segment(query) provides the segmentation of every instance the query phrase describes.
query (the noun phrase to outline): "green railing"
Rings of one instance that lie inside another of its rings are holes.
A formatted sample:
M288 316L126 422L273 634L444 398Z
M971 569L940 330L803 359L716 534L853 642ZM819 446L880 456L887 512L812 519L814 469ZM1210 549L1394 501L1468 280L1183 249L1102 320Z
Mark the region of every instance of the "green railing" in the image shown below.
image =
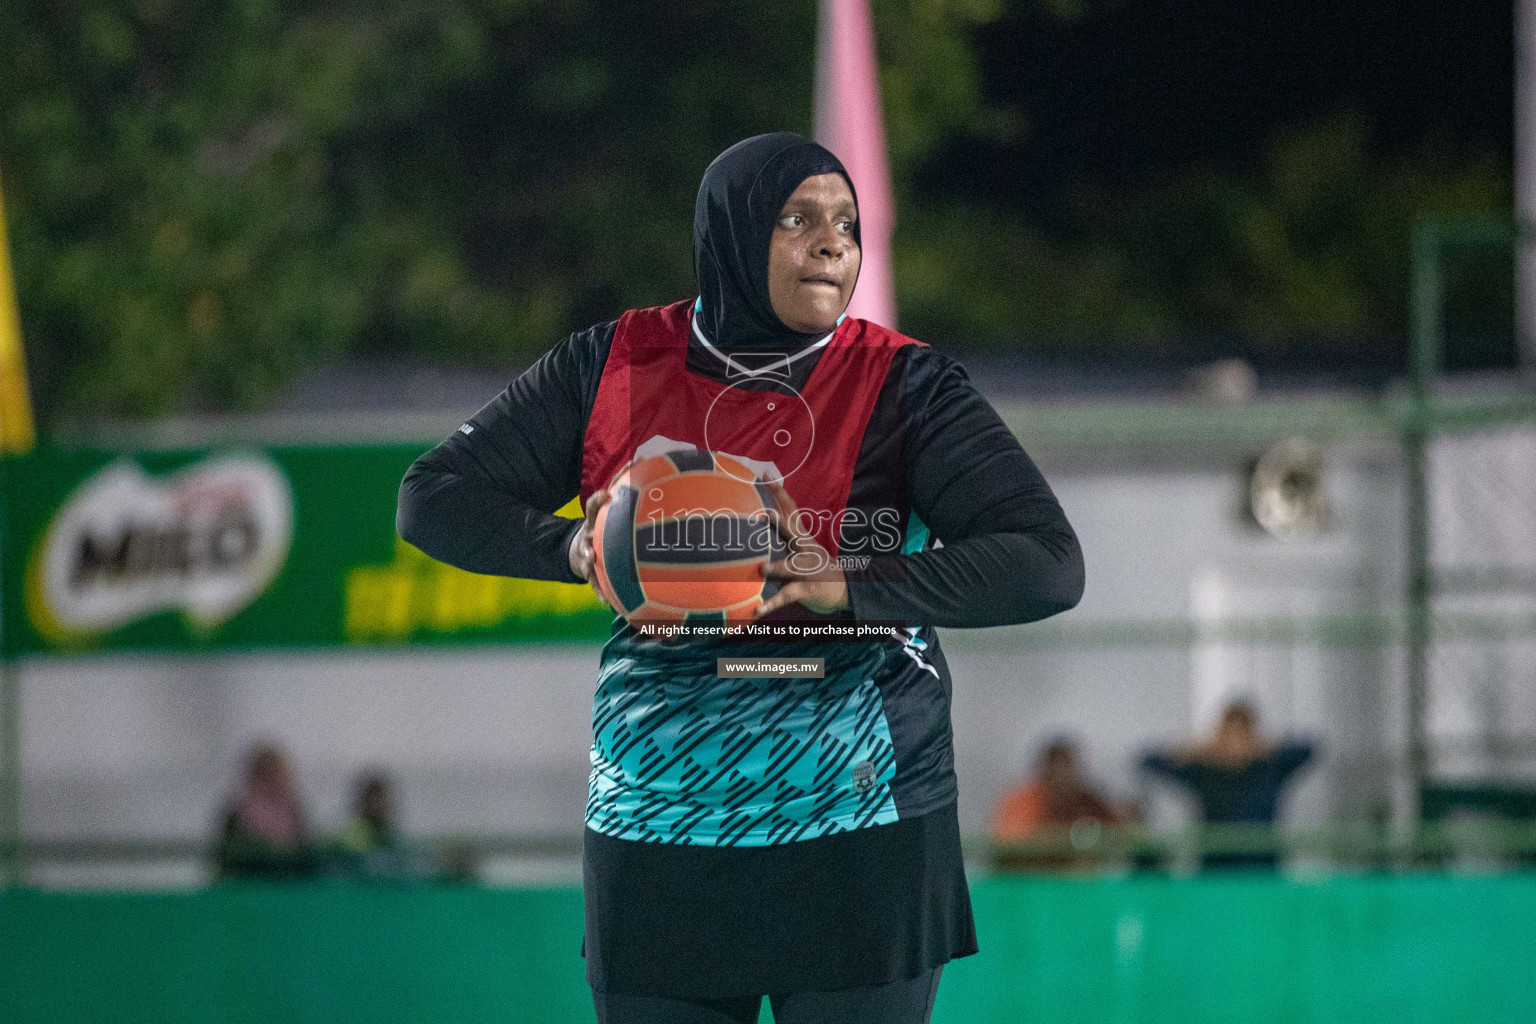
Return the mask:
M1273 855L1282 863L1298 860L1345 869L1365 867L1417 871L1468 861L1485 868L1536 866L1536 791L1489 786L1425 791L1434 818L1409 829L1382 822L1337 822L1315 829L1289 830L1267 825L1205 825L1182 830L1150 830L1135 824L1104 826L1086 820L1069 828L1042 829L1027 842L999 846L980 834L966 837L963 850L974 871L984 874L994 867L1068 867L1090 872L1129 868L1181 870L1208 856ZM124 839L0 842L0 855L27 864L146 864L171 861L213 863L217 851L206 842L180 839ZM578 860L582 852L580 835L554 833L504 836L450 835L419 840L399 849L405 860L430 864L456 863L471 866L493 859ZM293 857L320 874L347 875L345 859L327 862L325 846L318 845Z

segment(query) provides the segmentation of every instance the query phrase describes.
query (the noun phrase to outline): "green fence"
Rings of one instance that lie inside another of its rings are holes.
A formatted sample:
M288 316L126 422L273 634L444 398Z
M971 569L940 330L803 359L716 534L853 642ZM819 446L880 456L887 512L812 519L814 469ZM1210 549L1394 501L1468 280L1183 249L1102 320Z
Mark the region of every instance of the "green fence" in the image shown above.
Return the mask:
M1089 1022L1285 1022L1494 1022L1532 1020L1536 1005L1536 874L1471 877L1429 875L1325 877L1311 882L1273 876L985 879L973 886L982 953L947 968L934 1020L938 1024ZM582 894L575 889L385 888L322 885L306 887L224 887L189 893L84 894L13 890L0 893L0 1018L9 1024L323 1022L592 1022L579 951Z

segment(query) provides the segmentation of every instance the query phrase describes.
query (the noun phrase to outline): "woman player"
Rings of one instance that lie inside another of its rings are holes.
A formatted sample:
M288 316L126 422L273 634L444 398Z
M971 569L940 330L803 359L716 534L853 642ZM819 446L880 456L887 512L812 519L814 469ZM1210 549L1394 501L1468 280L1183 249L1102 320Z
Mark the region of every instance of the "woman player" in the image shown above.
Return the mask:
M724 1024L756 1021L765 994L779 1024L917 1024L929 1020L943 963L977 950L957 825L948 671L933 627L977 627L1035 621L1074 606L1083 589L1078 541L1040 472L957 364L918 342L845 314L861 265L856 199L845 169L829 151L788 132L752 137L723 152L705 172L695 208L696 300L628 314L565 339L408 472L400 488L399 534L434 557L472 572L572 582L591 577L593 517L614 474L637 455L710 448L746 460L774 485L793 556L766 567L779 589L763 606L765 616L897 623L882 641L769 645L739 641L660 643L617 619L599 665L584 848L587 974L601 1024ZM822 679L720 679L717 656L781 654L825 658ZM580 493L587 518L575 522L551 514Z

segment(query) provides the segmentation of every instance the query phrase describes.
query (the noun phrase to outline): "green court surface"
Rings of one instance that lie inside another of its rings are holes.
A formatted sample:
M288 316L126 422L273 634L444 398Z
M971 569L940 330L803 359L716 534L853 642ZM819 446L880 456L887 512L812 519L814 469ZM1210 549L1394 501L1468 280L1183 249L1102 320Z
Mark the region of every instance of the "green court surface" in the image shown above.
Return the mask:
M1473 877L1427 875L1330 877L1308 882L1275 877L990 878L972 886L982 953L947 967L934 1019L937 1024L1119 1022L1277 1022L1511 1022L1536 1020L1536 874ZM292 887L226 886L198 892L138 893L0 892L0 1020L10 1024L184 1024L348 1024L352 1022L592 1022L580 955L581 893L574 889L396 888L318 884Z

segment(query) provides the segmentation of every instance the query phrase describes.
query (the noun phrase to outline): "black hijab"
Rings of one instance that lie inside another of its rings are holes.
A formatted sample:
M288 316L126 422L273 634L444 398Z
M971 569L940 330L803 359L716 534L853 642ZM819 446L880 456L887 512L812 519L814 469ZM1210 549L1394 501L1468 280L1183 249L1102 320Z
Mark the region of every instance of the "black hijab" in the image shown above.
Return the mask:
M808 177L834 172L841 174L853 189L851 178L837 157L823 147L791 132L777 132L744 139L721 153L706 169L697 195L694 224L694 263L703 307L696 313L704 336L719 346L787 347L810 343L822 336L802 334L786 326L773 311L768 291L768 258L771 235L785 202ZM853 238L859 242L859 227L855 220Z

